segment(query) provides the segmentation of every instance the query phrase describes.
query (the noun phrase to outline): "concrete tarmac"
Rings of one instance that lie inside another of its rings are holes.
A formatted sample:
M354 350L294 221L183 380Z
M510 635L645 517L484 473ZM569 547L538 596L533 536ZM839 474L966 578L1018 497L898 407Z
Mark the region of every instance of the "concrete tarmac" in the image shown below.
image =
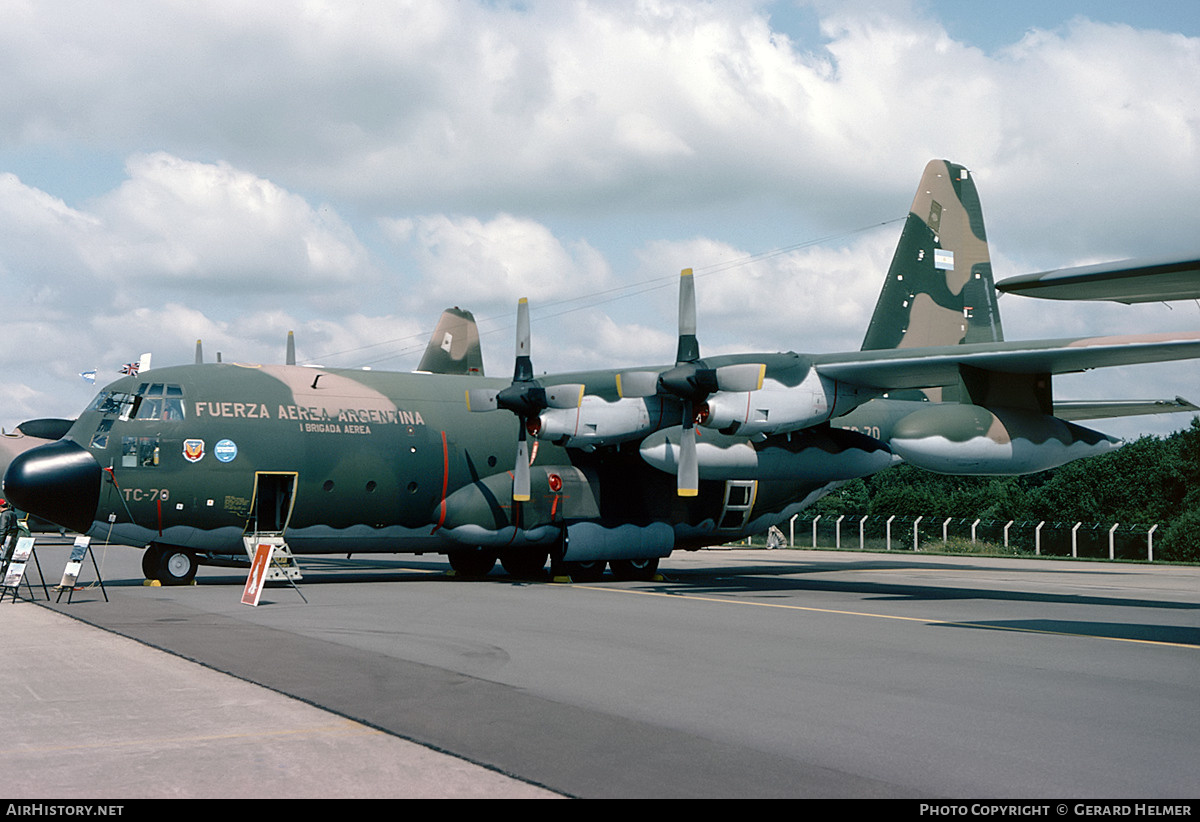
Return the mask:
M239 604L244 570L204 567L194 587L142 587L139 552L119 546L92 552L107 593L93 586L58 604L0 603L11 651L0 676L11 709L0 782L8 796L114 798L174 796L274 797L545 796L538 786L572 797L1194 798L1200 742L1200 568L1039 560L811 551L707 551L672 555L660 581L566 585L534 583L497 572L478 582L447 577L440 557L305 558L302 590L269 586L258 609ZM70 545L39 542L42 567L56 579Z
M0 604L6 651L0 670L0 689L8 706L0 752L0 795L9 798L99 799L264 797L268 798L554 798L555 793L350 720L289 697L80 622L31 602L8 600Z

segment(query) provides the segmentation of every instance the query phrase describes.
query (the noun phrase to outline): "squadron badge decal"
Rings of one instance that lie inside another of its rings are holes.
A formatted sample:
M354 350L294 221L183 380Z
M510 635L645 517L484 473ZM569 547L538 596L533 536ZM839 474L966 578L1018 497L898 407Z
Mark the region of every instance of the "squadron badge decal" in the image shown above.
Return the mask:
M186 439L183 443L183 455L186 460L193 463L200 461L203 457L205 453L205 445L203 439Z

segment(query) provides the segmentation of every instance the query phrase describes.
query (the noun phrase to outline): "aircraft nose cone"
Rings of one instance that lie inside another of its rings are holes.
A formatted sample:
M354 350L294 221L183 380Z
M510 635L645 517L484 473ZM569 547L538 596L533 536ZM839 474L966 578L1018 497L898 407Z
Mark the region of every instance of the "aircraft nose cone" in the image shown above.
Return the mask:
M4 477L3 494L16 508L79 532L86 532L91 526L98 505L102 469L89 452L70 440L61 440L23 452L13 459Z

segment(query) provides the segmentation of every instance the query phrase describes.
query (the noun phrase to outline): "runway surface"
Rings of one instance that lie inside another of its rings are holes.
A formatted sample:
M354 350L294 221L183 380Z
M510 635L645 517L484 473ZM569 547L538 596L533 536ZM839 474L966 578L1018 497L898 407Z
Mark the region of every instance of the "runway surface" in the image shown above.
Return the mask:
M118 763L131 777L116 794L78 769L74 796L264 796L262 785L300 784L320 796L326 766L346 771L344 795L559 795L579 797L755 797L1196 798L1200 726L1200 568L806 551L708 551L675 555L663 562L663 582L568 585L514 581L497 569L486 581L455 581L438 558L304 559L303 598L287 587L270 587L257 609L239 604L244 572L204 567L194 588L142 587L139 550L97 548L110 602L95 588L53 607L62 613L192 662L186 685L157 685L160 670L187 663L167 654L114 652L100 639L71 650L54 641L53 625L16 649L17 656L52 652L54 668L76 698L55 709L83 720L135 709L87 684L109 657L134 684L119 698L171 709L149 730L130 725L136 744L91 747L75 762ZM316 716L294 720L280 707L256 728L353 728L292 755L281 733L264 742L225 728L238 704L291 697ZM62 731L46 714L42 736L5 746L0 769L29 758L26 746L51 746ZM67 549L47 546L38 550L48 578L60 574ZM180 777L190 759L215 765L188 782ZM401 774L430 775L439 791L398 781ZM173 756L155 755L153 740L171 740ZM409 768L407 756L436 757ZM84 676L74 661L87 649Z

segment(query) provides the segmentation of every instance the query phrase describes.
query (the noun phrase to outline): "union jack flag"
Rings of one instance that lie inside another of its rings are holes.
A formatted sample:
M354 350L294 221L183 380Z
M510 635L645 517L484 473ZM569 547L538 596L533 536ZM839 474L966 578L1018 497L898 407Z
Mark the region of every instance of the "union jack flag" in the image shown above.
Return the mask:
M138 374L139 368L139 363L136 362L132 363L127 363L120 368L120 373L133 376Z

